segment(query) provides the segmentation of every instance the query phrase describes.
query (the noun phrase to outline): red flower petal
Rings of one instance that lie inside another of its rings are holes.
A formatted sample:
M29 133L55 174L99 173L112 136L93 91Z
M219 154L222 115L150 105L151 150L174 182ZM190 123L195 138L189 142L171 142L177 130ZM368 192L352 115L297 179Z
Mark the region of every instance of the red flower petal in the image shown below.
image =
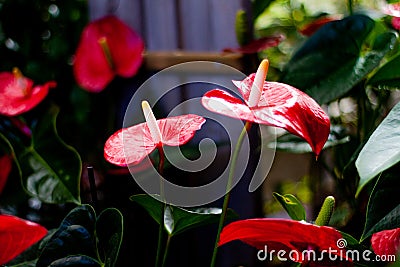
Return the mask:
M373 250L377 255L382 256L389 256L396 255L399 253L400 249L400 228L395 228L397 229L388 230L384 230L373 234L371 240L371 245Z
M341 16L337 16L332 15L334 16L325 16L317 19L301 28L299 31L302 34L306 36L310 36L316 32L319 28L328 23L333 21L340 20L341 18Z
M131 77L137 72L142 62L142 54L144 47L142 39L128 26L123 22L114 16L108 16L89 23L82 32L81 38L76 52L74 64L74 74L78 84L85 89L91 92L101 92L111 81L116 74L124 77ZM104 39L111 58L108 59L100 43L100 39Z
M328 137L330 129L330 123L329 118L317 103L313 99L303 92L289 85L275 82L264 82L261 98L257 106L250 109L247 105L250 93L251 86L254 80L255 74L253 74L241 81L233 81L238 88L242 95L246 104L231 95L220 90L213 90L205 94L202 100L203 105L210 110L228 116L258 123L282 128L306 140L310 145L315 154L318 156Z
M400 30L400 17L393 17L391 22L394 29L399 30Z
M38 224L18 218L18 217L7 215L0 215L0 264L4 264L11 260L17 256L22 252L41 239L47 234L47 230L43 227Z
M11 171L12 165L12 158L8 155L4 155L0 157L0 194L1 194L3 190L9 175Z
M292 259L298 262L303 262L302 252L311 250L321 254L322 250L325 253L331 252L333 255L337 255L338 259L342 259L346 257L345 249L338 247L337 243L342 237L341 233L333 228L324 226L319 226L301 221L290 220L286 219L277 219L264 218L260 219L252 219L237 221L230 224L223 228L220 237L219 246L235 240L240 240L263 251L267 245L268 251L272 251L285 250L287 257L292 250L292 256L299 256Z
M251 41L250 43L238 48L226 48L222 51L224 52L234 52L246 54L258 53L268 48L277 46L281 42L285 39L285 36L280 34L281 35L276 35L264 37Z
M106 141L104 149L104 155L107 161L119 166L124 166L138 164L159 145L153 142L147 123L142 123L137 125L119 130L115 133ZM200 129L205 120L203 117L197 115L190 114L157 120L157 123L162 135L163 144L171 146L177 146L185 144L194 136L195 132Z
M19 115L28 111L32 109L36 106L47 96L49 89L56 86L56 83L52 81L48 82L43 85L38 85L32 88L33 84L32 80L23 76L19 74L15 74L10 72L2 72L0 75L0 114L8 116L14 116Z

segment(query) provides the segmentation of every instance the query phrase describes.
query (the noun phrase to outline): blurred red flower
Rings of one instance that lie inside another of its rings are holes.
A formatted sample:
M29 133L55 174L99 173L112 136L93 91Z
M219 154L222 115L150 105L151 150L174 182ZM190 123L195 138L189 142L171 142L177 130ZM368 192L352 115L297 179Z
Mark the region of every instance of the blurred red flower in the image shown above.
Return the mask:
M0 215L0 264L4 264L8 262L17 256L32 245L37 242L41 239L47 234L47 230L45 228L38 224L9 215Z
M384 230L373 234L371 238L371 245L373 250L377 255L382 256L393 256L397 255L400 251L400 228L396 228L394 229L388 230Z
M329 16L324 16L316 19L310 23L302 27L299 31L302 34L306 36L310 36L312 35L320 28L324 25L330 22L339 20L343 17L342 16L336 15L331 15Z
M12 157L6 154L2 156L0 156L0 194L1 194L5 186L9 175L11 171L12 165Z
M144 48L144 44L140 36L127 25L115 16L108 16L89 23L83 30L79 44L75 54L75 58L73 67L75 79L80 86L90 92L100 92L113 80L116 75L124 77L131 77L136 74L142 62L142 55Z
M14 68L13 72L0 72L0 114L8 116L15 116L29 111L39 104L47 95L50 88L56 87L56 83L53 81L48 82L43 85L39 85L33 86L33 81L28 78L23 76L21 72L16 68Z

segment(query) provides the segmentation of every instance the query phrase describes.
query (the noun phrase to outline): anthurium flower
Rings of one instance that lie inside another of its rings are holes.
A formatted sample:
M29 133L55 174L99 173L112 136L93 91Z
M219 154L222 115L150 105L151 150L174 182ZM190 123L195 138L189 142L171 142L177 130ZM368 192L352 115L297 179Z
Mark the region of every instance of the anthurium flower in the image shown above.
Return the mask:
M113 79L117 75L124 77L131 77L137 72L142 62L142 55L144 48L144 44L140 36L127 25L115 16L108 16L89 23L83 30L79 44L76 53L73 67L75 79L80 86L90 92L101 92Z
M142 107L146 122L126 128L121 129L114 133L105 143L104 152L105 159L111 163L120 166L134 165L140 162L157 147L165 145L170 146L179 146L188 142L201 127L206 120L202 117L194 114L190 114L156 120L152 111L147 101L142 101Z
M337 241L342 240L342 236L339 231L333 228L325 226L319 226L306 222L286 219L264 218L259 219L250 219L233 222L224 227L221 234L219 242L219 246L235 240L240 240L262 251L262 253L279 253L280 257L300 263L322 261L321 257L325 256L323 261L330 260L342 261L346 265L351 265L347 261L345 248Z
M320 28L324 25L330 22L338 20L342 18L341 16L336 15L332 15L330 16L325 16L318 18L310 23L302 27L299 31L302 34L306 36L310 36L313 34Z
M400 228L396 228L394 229L388 230L384 230L373 234L371 238L371 245L373 250L377 255L382 256L390 256L397 255L400 251Z
M227 52L235 52L239 53L248 54L257 53L267 49L268 48L278 46L285 38L285 36L281 34L277 35L275 35L263 37L259 39L254 40L247 44L238 48L226 48L222 51Z
M12 165L12 157L6 154L2 156L0 156L0 194L1 194L7 181L9 175L11 171Z
M385 3L381 8L382 12L385 14L393 17L391 23L392 21L392 25L396 30L400 30L400 2L396 3L390 4L389 3Z
M32 245L37 242L41 239L47 234L47 230L40 225L14 216L8 215L0 215L0 265L8 262L17 256Z
M303 92L289 85L281 83L265 81L269 65L268 60L263 60L260 65L256 74L251 74L242 81L232 81L239 90L242 95L244 102L224 90L219 89L215 89L208 92L202 97L202 105L211 111L235 118L248 121L271 126L279 127L306 140L310 145L315 154L318 156L328 137L330 129L330 123L329 118L322 109L313 99Z
M33 86L33 81L28 78L23 76L21 72L15 67L12 72L0 72L0 114L8 116L14 116L19 115L28 111L32 109L36 106L47 96L49 89L56 86L56 84L53 80L48 82L43 85L39 85Z

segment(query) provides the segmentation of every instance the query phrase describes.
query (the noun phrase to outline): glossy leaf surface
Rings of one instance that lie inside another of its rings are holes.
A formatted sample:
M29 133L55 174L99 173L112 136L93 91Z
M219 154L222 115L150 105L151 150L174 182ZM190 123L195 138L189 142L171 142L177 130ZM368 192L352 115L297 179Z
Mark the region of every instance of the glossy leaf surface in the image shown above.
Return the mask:
M328 137L330 125L329 118L318 104L309 96L297 89L286 84L274 82L264 82L260 101L255 107L251 108L248 105L251 86L253 84L255 75L253 74L241 81L234 81L242 95L245 102L224 91L219 89L215 89L208 92L202 97L202 105L211 111L231 117L266 125L282 128L306 140L310 145L315 154L318 155L323 147Z
M379 231L392 229L400 227L400 196L398 193L398 189L400 186L400 181L398 178L399 167L395 166L381 175L377 181L369 199L366 216L366 221L361 240L362 241Z
M78 84L85 89L91 92L101 92L111 81L115 75L126 77L131 77L137 72L142 62L142 53L144 49L143 39L122 21L114 16L108 16L103 18L93 21L86 26L82 32L80 41L76 52L74 66L74 74Z
M119 166L124 166L138 164L149 154L155 149L157 145L152 139L147 123L142 123L130 127L119 130L110 137L106 142L104 148L104 156L109 162ZM194 136L195 132L201 128L205 121L203 117L191 114L173 117L157 120L157 124L162 134L162 144L170 146L179 146L185 144Z
M395 228L397 229L386 230L378 232L373 234L371 240L371 245L373 250L377 255L382 256L390 256L397 255L399 251L400 247L400 228Z
M380 173L389 168L400 161L400 103L398 103L391 111L372 134L360 152L356 161L356 166L360 176L360 180L357 192L360 192L361 190L369 181Z
M80 189L81 161L80 157L76 150L64 143L57 134L56 125L56 119L58 112L58 108L52 108L49 112L42 117L38 122L32 133L32 142L30 146L17 151L16 152L24 188L31 194L48 203L62 203L69 202L80 203Z
M368 80L368 84L375 86L379 88L400 88L400 54L393 58L389 61L383 66Z
M14 216L8 215L0 215L0 264L4 264L14 258L22 252L41 239L46 235L47 231L45 228L38 224L28 221L19 218Z
M299 221L306 220L306 213L304 208L300 201L293 195L291 194L280 195L279 193L274 192L273 195L275 198L282 206L286 211L290 217L291 219Z
M23 76L16 70L17 73L5 72L0 72L0 114L8 116L15 116L27 112L32 109L40 103L47 96L49 89L56 86L56 83L52 81L44 84L40 85L33 86L33 81L30 79Z
M52 266L98 266L111 267L115 266L119 251L122 239L122 227L123 223L121 213L115 209L106 209L96 219L96 215L92 207L88 205L82 205L71 211L65 218L59 227L46 244L37 262L37 267Z
M174 206L167 206L164 212L164 227L168 234L172 236L182 233L190 229L214 223L218 223L220 215L222 210L218 208L208 208L186 209ZM161 213L164 203L162 203L148 195L133 195L130 199L142 206L157 223L160 224ZM229 209L227 215L227 219L232 219L238 216L233 211Z
M288 63L281 78L282 82L295 86L308 94L321 104L327 103L340 97L347 93L368 74L375 69L386 54L393 46L396 41L396 35L388 32L378 36L374 43L372 49L361 54L361 48L367 37L374 27L374 21L370 18L364 15L354 15L338 21L334 21L325 25L307 40L300 50L294 55Z
M342 236L338 231L333 228L325 226L317 226L303 221L299 221L284 219L279 219L264 218L260 219L251 219L238 221L231 223L224 227L220 237L219 246L235 240L240 240L258 249L264 249L267 244L269 252L273 249L278 250L282 249L288 253L291 251L296 251L299 257L294 259L297 262L302 262L301 253L305 250L312 250L316 252L324 250L334 251L331 253L340 258L345 253L344 249L338 247L337 242Z

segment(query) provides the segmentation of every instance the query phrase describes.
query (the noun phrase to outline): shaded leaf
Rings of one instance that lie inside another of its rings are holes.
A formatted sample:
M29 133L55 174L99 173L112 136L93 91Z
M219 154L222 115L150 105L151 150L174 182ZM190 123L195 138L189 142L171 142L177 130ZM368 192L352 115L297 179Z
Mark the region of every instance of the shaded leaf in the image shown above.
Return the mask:
M123 232L123 219L122 214L118 210L113 208L110 208L103 211L99 216L96 223L96 232L98 239L98 249L101 254L102 260L104 267L111 267L115 266L119 252L120 247L122 242Z
M400 161L400 103L398 103L391 111L372 134L360 152L356 161L356 166L360 176L360 180L357 191L357 195L367 183L377 175Z
M102 267L102 265L94 259L84 255L72 255L64 258L58 259L51 263L50 267L62 267L66 266L71 267L79 267L83 266L92 267Z
M253 0L252 3L253 20L257 19L257 17L261 15L265 10L274 0Z
M378 36L371 50L361 55L361 47L374 26L374 21L370 18L364 15L354 15L339 21L333 21L321 27L315 34L311 36L296 54L292 58L287 64L282 76L281 81L292 85L302 90L308 94L321 104L327 103L344 95L348 92L368 74L377 67L382 59L390 49L392 49L397 37L392 33L385 33Z
M291 194L280 195L279 193L274 192L273 195L286 211L290 217L294 220L300 221L302 220L306 220L306 213L304 208L300 201L293 195Z
M56 119L58 112L58 108L52 108L49 112L42 117L38 122L32 133L32 142L31 146L16 152L24 188L32 195L47 203L58 203L62 204L66 202L80 203L80 188L81 166L81 160L79 155L76 150L64 143L57 134L56 125Z
M164 223L165 229L171 236L179 234L193 228L215 223L218 223L220 215L222 211L220 208L207 208L185 209L178 207L168 205L164 213ZM131 200L137 203L145 209L149 214L158 224L160 223L161 213L164 203L158 201L151 196L143 194L144 195L135 195L130 197ZM227 218L228 220L237 217L237 216L232 210L228 209Z
M400 54L393 58L384 65L368 80L368 84L371 85L376 86L379 88L400 88Z
M47 231L45 228L40 225L14 216L8 215L0 215L0 264L6 263L14 258L22 252L41 239L46 235Z
M374 233L384 230L394 229L400 227L400 196L398 193L398 189L400 186L400 181L398 178L399 167L396 166L391 169L383 173L378 179L369 199L366 215L366 221L361 240L363 241Z

